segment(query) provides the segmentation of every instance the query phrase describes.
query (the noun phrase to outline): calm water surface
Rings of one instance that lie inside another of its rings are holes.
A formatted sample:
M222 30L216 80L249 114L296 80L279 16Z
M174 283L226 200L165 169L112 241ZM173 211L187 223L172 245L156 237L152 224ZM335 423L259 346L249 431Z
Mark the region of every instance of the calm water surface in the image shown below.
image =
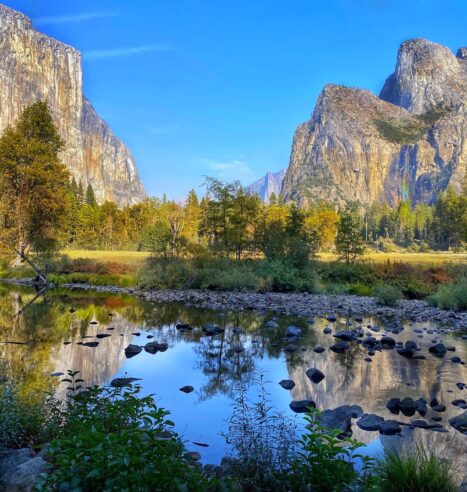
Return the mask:
M261 372L265 375L272 404L285 414L292 415L289 404L292 399L312 398L321 410L345 404L358 404L367 412L407 422L420 417L393 416L384 406L391 397L436 398L448 408L444 413L428 412L425 418L429 423L432 416L441 416L446 433L404 428L402 435L388 437L353 426L353 436L367 443L367 453L376 454L387 447L400 448L416 440L455 462L462 476L467 468L467 438L448 424L446 420L464 411L450 404L456 398L466 398L467 390L460 390L455 383L467 382L465 365L450 363L451 351L441 360L428 353L428 348L435 339L456 347L455 354L466 361L467 341L447 331L438 332L438 327L428 323L406 324L403 332L392 336L398 341L415 340L426 360L408 360L392 350L377 351L371 363L364 361L368 351L356 344L343 355L327 350L337 339L322 332L328 325L335 331L350 326L380 326L381 333L371 333L378 338L384 331L384 325L370 315L360 323L340 317L334 324L319 317L313 321L289 317L276 318L280 328L269 329L264 326L275 314L217 312L185 307L178 304L160 304L144 302L132 297L87 293L53 292L29 305L35 296L31 290L0 287L0 359L5 363L8 376L21 379L32 389L48 389L51 385L62 397L65 390L59 379L51 374L71 369L79 371L88 384L100 384L123 375L140 378L143 392L155 394L159 404L169 410L178 431L187 441L187 447L201 452L203 462L216 463L229 451L220 433L226 430L226 420L232 410L232 401L240 384L246 386L253 399L259 393L254 381ZM128 360L123 350L130 344L144 345L149 341L167 342L169 350L152 355L144 351ZM304 335L293 354L285 353L284 331L291 324L301 327ZM311 367L319 368L327 377L318 385L311 383L304 372ZM214 323L225 331L214 337L205 336L200 328L207 323ZM277 383L283 379L293 379L296 384L292 391L286 391ZM180 322L194 326L193 331L181 332L175 327ZM196 389L188 395L178 390L189 384ZM79 344L87 341L100 341L94 349ZM312 350L319 345L326 349L321 355ZM197 448L192 441L206 443L209 447ZM99 332L112 335L103 339L94 338ZM19 345L3 342L24 342Z

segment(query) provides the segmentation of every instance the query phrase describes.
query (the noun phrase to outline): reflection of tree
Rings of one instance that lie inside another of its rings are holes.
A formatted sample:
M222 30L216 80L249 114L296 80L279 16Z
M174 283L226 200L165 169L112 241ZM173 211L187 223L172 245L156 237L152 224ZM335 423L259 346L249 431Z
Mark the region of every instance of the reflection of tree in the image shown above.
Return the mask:
M233 395L235 385L239 382L247 384L251 381L252 375L255 370L255 359L257 356L257 349L256 344L251 343L251 335L234 333L231 326L224 325L224 332L216 336L203 336L195 347L195 352L199 357L197 365L208 378L208 382L199 390L200 400L207 400L218 392L229 396ZM243 352L235 349L241 347L244 349Z

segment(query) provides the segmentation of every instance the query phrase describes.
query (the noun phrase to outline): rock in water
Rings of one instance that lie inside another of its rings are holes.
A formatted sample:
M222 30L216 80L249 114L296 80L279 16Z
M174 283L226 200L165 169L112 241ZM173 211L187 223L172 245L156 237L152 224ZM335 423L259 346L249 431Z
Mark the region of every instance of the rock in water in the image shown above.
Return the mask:
M309 411L309 407L316 408L316 405L314 401L310 399L307 399L303 400L293 400L289 405L292 411L296 413L306 413Z
M138 354L142 351L142 347L138 346L139 345L129 344L125 349L125 354L127 358L130 358Z
M450 419L448 420L449 424L457 430L465 435L467 435L467 411L464 411L463 413L457 416Z
M287 390L291 390L295 385L295 382L292 380L281 380L279 383L280 386Z
M325 376L319 369L315 368L311 368L306 371L306 373L307 377L314 383L318 383L323 380Z
M333 409L329 409L322 412L319 417L319 422L322 426L342 431L343 434L350 434L351 428L351 419L360 417L363 415L363 411L361 407L357 405L344 405Z
M179 390L182 392L186 393L190 393L195 390L194 389L193 386L186 385L186 386L181 387Z
M124 378L116 378L111 381L110 385L113 387L121 388L129 385L136 381L140 381L142 379L140 378L126 377Z
M384 422L384 418L374 414L364 414L357 422L357 424L361 429L369 431L374 431L379 430L380 424Z
M114 201L120 206L136 203L146 197L134 158L123 142L117 138L108 125L99 116L89 101L82 94L82 77L81 54L74 48L47 36L35 30L30 19L20 13L0 4L0 35L2 40L0 62L0 105L2 109L0 119L0 131L15 122L25 106L39 100L47 101L54 121L65 144L60 156L78 182L91 183L98 202L102 203L107 200Z
M446 353L447 349L445 345L441 343L439 343L434 345L429 348L429 352L438 357L443 357Z
M289 166L284 179L282 193L286 201L293 200L305 205L310 200L323 200L340 204L357 201L365 205L383 201L394 207L401 200L411 199L412 204L433 202L449 185L460 193L467 166L467 148L464 144L467 139L467 60L455 56L447 47L422 39L411 39L400 46L395 72L387 80L379 97L369 91L330 84L325 86L319 97L311 120L298 126L294 136ZM404 184L408 190L408 197L400 192Z

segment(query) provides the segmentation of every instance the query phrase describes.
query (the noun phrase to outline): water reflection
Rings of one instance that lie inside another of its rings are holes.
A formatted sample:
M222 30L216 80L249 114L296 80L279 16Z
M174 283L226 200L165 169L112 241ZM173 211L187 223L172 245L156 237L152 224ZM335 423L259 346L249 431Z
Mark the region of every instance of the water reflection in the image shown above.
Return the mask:
M321 409L347 404L360 404L364 411L410 423L411 417L391 415L384 405L391 397L436 398L447 406L446 412L439 414L429 411L426 417L441 416L448 433L403 428L402 436L385 437L353 427L354 436L370 445L368 450L404 446L415 438L426 446L451 458L461 470L466 469L466 438L447 424L448 418L463 412L449 403L455 398L465 398L456 383L465 381L465 366L450 362L451 353L442 359L431 356L427 349L433 339L442 340L456 348L456 355L466 360L466 342L448 332L437 333L436 328L425 323L406 327L400 335L392 335L398 341L415 340L427 356L426 360L412 360L400 356L393 350L377 351L371 362L366 362L367 352L362 346L353 344L351 350L339 355L327 349L336 340L322 331L330 323L324 319L308 320L281 317L277 319L280 328L268 329L266 323L273 315L261 315L253 312L219 313L172 304L153 304L130 297L86 293L52 292L42 296L16 316L34 297L34 291L0 287L0 359L5 363L8 378L21 378L30 390L55 388L59 395L65 391L53 373L74 369L81 371L81 375L89 384L101 384L105 381L126 374L140 378L144 392L156 394L160 404L170 410L179 430L189 442L195 441L210 444L201 450L205 462L218 462L227 449L219 434L224 428L237 383L246 385L253 396L257 390L251 383L258 372L264 372L270 383L271 402L280 410L290 413L288 405L291 399L313 398ZM168 351L151 354L144 351L130 360L125 357L124 348L131 343L143 346L149 341L166 342ZM285 328L292 323L302 328L303 334L294 353L285 354ZM312 384L305 373L311 366L319 369L327 376L320 384ZM204 335L202 328L208 323L218 326L222 332L213 337ZM290 393L277 384L281 379L293 379L296 385ZM193 385L196 391L187 395L178 390L185 385ZM334 323L335 328L348 328L348 319L341 319ZM379 321L368 316L361 325L377 325ZM177 330L177 323L190 324L193 330ZM81 344L97 340L100 344L94 348ZM318 344L326 349L322 354L312 351ZM104 338L95 337L102 334L111 335Z

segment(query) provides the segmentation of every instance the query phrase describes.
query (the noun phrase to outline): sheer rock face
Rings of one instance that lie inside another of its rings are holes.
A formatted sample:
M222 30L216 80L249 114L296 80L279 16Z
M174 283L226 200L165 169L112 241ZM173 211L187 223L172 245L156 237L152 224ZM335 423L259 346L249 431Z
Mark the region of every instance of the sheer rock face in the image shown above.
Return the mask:
M269 203L270 196L273 192L276 196L280 194L282 187L283 180L285 175L286 170L281 170L275 173L269 172L264 176L258 180L247 187L249 192L258 194L258 195L264 203Z
M60 156L75 178L86 186L89 182L93 187L98 201L113 200L119 205L135 203L145 197L144 189L138 173L135 161L128 148L115 136L110 128L97 114L89 102L82 95L82 82L81 54L73 48L34 30L31 21L26 16L0 4L0 131L17 120L24 107L38 100L47 100L58 129L65 143L65 149Z
M433 203L438 195L449 185L460 191L466 170L467 156L467 57L467 50L461 47L456 58L448 48L420 39L415 39L403 43L400 48L395 72L387 80L379 97L368 91L333 85L326 86L319 97L311 120L299 126L295 133L289 165L284 181L282 192L286 200L295 200L300 203L320 199L343 204L352 201L368 204L378 201L394 206L401 200L409 199L414 203Z

